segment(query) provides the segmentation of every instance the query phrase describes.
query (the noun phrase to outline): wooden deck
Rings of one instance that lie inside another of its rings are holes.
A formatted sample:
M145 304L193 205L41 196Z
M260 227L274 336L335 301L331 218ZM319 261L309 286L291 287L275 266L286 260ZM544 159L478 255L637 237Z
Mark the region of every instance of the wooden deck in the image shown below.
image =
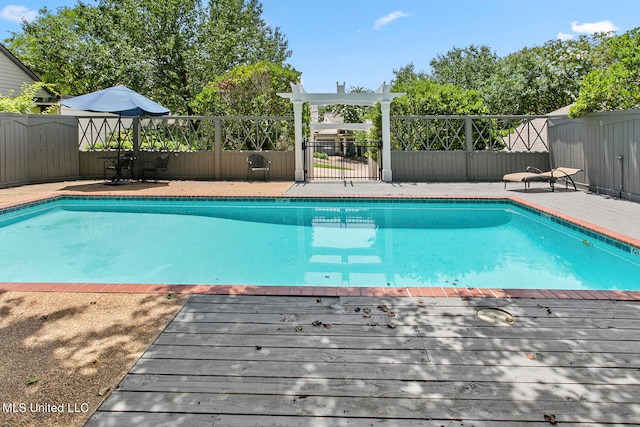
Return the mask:
M447 426L548 426L555 419L561 425L640 425L640 330L640 302L555 299L487 299L380 297L324 297L193 295L187 304L88 422L87 426ZM476 316L479 307L501 307L513 315L514 322L504 327L485 323Z

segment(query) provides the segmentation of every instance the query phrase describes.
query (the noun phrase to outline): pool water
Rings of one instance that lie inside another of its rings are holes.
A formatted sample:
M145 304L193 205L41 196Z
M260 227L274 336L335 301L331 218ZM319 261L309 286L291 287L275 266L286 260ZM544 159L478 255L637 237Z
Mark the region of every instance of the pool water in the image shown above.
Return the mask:
M284 285L295 286L356 286L391 287L435 286L479 288L611 289L640 290L640 257L636 248L567 227L548 215L533 212L510 201L394 200L390 201L350 199L225 199L83 198L68 197L0 215L0 282L50 282Z

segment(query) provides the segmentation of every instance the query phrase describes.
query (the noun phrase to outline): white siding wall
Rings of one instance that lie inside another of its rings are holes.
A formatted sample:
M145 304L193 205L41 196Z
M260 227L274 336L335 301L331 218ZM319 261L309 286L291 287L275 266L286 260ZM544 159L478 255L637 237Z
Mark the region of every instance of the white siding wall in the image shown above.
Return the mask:
M25 83L30 85L36 82L8 57L4 53L0 51L0 94L7 96L12 91L14 96L20 95L21 86ZM48 99L51 95L44 91L40 91L36 96Z

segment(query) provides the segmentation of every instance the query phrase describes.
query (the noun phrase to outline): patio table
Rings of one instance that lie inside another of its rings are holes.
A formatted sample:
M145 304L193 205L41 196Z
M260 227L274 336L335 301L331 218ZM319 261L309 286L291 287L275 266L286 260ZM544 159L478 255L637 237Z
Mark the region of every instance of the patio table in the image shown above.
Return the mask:
M122 175L122 171L124 160L131 161L133 166L133 162L138 158L135 156L127 154L121 155L110 155L98 156L96 159L113 162L115 170L115 174L110 181L104 183L107 184L122 184L131 183L131 179L125 179Z

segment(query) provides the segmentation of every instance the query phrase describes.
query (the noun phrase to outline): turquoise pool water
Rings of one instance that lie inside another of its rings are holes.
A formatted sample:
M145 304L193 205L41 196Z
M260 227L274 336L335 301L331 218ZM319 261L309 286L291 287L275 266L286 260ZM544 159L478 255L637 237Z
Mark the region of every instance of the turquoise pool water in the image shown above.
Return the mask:
M548 215L522 207L510 201L318 199L219 199L87 198L66 197L0 214L0 282L48 282L214 284L407 287L432 286L487 288L604 289L640 290L640 259L638 249L565 223Z

